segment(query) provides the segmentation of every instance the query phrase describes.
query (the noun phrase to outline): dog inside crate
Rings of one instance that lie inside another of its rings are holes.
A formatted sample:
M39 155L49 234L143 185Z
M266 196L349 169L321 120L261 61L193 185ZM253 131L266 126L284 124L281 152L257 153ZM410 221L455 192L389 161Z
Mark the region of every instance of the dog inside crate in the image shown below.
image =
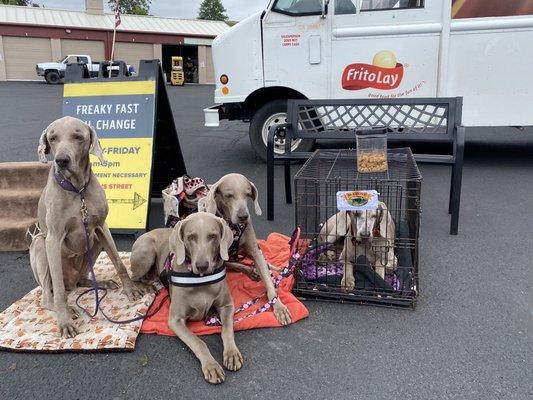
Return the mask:
M353 173L353 157L349 154L349 164L343 165L342 155L335 154L334 161L310 166L295 179L296 195L296 222L303 232L298 248L300 256L297 276L296 293L341 300L348 299L365 301L375 299L398 299L402 305L412 304L417 292L418 229L419 217L420 182L416 180L412 182L407 179L390 179L396 177L392 175L369 175ZM339 209L337 201L339 193L361 191L376 192L378 199L374 207L358 210ZM328 175L322 176L322 171L327 171Z

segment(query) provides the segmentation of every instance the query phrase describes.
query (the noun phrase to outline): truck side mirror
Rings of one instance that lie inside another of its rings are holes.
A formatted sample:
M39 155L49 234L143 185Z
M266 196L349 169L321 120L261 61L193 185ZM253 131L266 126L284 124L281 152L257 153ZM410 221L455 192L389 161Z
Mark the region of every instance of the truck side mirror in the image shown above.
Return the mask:
M321 19L325 19L328 11L328 7L330 0L322 0L322 6L321 15Z

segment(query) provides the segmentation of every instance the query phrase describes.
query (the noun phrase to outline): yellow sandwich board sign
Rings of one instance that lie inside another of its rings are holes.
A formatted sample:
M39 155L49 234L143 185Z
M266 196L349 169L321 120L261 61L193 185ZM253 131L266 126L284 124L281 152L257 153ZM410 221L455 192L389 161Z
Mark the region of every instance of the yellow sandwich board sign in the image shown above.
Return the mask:
M186 172L173 121L170 126L162 127L158 117L158 109L172 118L164 84L160 85L161 72L157 60L140 62L139 77L131 78L122 76L93 79L83 78L83 65L71 65L67 70L67 76L64 88L63 114L79 118L96 129L106 162L100 163L96 157L91 156L91 165L94 173L105 191L109 207L109 213L106 221L112 230L120 232L134 231L138 233L147 229L151 192L155 191L156 195L173 179ZM175 161L169 163L169 167L163 177L159 177L160 185L152 185L154 158L160 156L164 163L169 155L168 140L164 135L175 136L169 143L174 146ZM166 153L157 151L157 142L167 142Z

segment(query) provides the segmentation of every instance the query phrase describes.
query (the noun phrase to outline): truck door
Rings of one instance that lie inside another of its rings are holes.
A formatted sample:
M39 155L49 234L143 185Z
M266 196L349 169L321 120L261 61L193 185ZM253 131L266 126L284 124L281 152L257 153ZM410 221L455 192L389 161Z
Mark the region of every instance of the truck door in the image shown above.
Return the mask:
M266 87L273 86L287 87L297 91L309 98L323 98L329 95L329 58L328 54L329 46L329 28L330 18L323 18L323 10L327 15L328 7L325 0L274 0L271 7L263 17L264 78Z
M437 92L437 77L439 50L443 7L441 2L418 0L332 0L333 4L331 47L332 51L331 98L369 98L435 97Z

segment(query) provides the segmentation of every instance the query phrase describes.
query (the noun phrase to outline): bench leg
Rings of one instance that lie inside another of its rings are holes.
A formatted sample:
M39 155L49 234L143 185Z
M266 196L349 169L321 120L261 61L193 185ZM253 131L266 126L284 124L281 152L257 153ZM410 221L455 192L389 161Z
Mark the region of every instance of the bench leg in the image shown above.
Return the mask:
M290 161L285 161L284 166L285 189L286 203L288 204L292 204L292 191L291 178L291 174Z
M271 221L274 220L274 159L273 148L269 145L267 156L267 220Z
M453 200L454 194L453 196L454 188L454 184L455 168L455 164L453 164L452 167L451 179L450 184L449 200L449 204L448 213L451 214L452 212L452 206Z
M450 197L451 215L451 219L450 234L457 235L460 209L462 179L462 174L464 159L464 149L465 127L459 127L457 132L458 136L456 154L456 162L452 170L452 188Z

